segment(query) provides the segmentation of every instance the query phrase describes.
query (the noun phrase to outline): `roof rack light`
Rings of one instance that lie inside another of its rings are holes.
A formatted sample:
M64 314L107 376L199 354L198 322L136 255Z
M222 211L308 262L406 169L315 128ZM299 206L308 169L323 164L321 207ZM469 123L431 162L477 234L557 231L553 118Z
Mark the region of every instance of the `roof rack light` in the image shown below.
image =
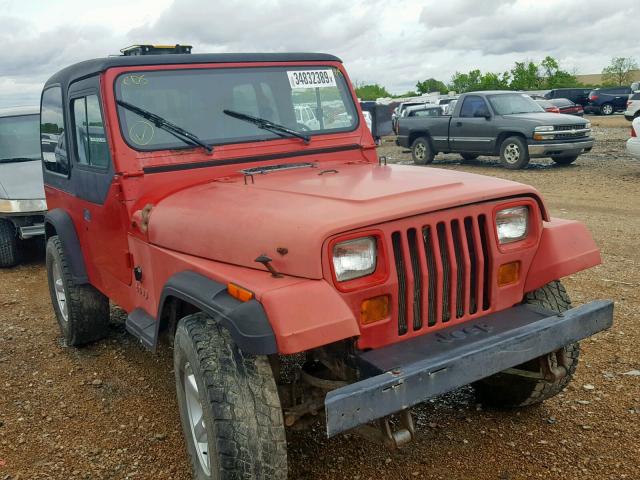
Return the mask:
M190 54L192 49L192 45L183 45L177 44L175 45L134 45L121 49L121 53L125 56L156 55L167 54Z

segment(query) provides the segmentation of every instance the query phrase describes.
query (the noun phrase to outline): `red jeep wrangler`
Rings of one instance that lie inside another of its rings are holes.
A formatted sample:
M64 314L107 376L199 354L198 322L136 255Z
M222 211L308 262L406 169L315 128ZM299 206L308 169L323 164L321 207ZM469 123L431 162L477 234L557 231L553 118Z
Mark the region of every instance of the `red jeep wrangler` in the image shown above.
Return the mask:
M128 312L126 328L151 350L165 334L173 342L177 398L195 478L285 478L287 469L285 427L300 428L324 417L328 437L352 429L395 448L416 435L409 407L471 382L481 403L514 408L542 401L560 392L571 379L578 361L578 341L612 325L613 302L599 300L573 309L559 279L600 263L599 250L581 223L551 218L536 189L510 181L433 168L388 165L377 157L375 143L363 120L352 85L340 60L332 55L309 53L263 54L182 54L110 57L82 62L60 71L47 81L42 95L41 116L43 127L60 135L54 161L45 162L47 269L53 307L68 346L100 340L108 330L110 300ZM299 113L312 110L314 119Z

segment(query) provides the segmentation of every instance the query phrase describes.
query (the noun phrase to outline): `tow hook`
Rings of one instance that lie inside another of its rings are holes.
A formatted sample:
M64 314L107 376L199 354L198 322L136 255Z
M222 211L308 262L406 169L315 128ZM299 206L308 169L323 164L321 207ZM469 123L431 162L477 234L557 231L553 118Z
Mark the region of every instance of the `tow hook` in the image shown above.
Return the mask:
M413 419L410 411L407 408L394 415L385 417L377 421L378 427L368 425L364 425L354 429L355 433L370 441L383 444L390 450L395 450L402 446L407 444L415 439L415 429ZM391 421L394 416L397 416L399 427L394 431Z
M540 358L541 371L545 380L551 383L556 383L562 378L567 375L569 363L564 348L555 352L550 353L541 357ZM556 359L555 366L553 361L554 357Z

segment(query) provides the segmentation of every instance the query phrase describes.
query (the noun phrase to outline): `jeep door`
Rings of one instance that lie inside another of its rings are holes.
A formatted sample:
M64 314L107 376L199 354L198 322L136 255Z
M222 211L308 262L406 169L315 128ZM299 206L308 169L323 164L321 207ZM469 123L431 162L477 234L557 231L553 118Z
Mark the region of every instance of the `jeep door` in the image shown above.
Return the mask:
M484 98L478 95L467 95L464 99L458 117L451 118L449 134L450 138L449 140L452 151L461 152L488 153L493 151L496 135L496 131L489 108Z
M82 232L81 243L86 250L85 255L102 285L113 285L114 281L121 282L127 285L131 284L131 272L126 234L126 210L120 198L119 185L114 182L115 172L100 98L99 77L95 76L72 84L69 89L67 103L67 133L68 145L67 152L70 158L71 169L70 186L76 198L76 221L80 222L79 228Z

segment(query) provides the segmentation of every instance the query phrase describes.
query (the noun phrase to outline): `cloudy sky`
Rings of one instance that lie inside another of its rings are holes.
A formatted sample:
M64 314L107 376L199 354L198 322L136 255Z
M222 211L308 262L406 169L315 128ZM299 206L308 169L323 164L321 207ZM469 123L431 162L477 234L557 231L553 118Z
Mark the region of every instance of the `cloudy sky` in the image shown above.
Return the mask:
M353 81L366 83L378 82L396 94L412 89L417 81L432 77L447 81L455 71L481 70L505 71L517 60L527 59L538 60L549 54L558 58L566 69L580 73L599 73L612 56L634 56L640 61L636 28L640 13L640 0L253 0L110 0L106 2L90 2L78 0L0 0L0 107L37 103L42 83L58 69L81 60L118 53L120 48L135 43L191 43L196 53L234 51L320 51L336 54L344 60Z

